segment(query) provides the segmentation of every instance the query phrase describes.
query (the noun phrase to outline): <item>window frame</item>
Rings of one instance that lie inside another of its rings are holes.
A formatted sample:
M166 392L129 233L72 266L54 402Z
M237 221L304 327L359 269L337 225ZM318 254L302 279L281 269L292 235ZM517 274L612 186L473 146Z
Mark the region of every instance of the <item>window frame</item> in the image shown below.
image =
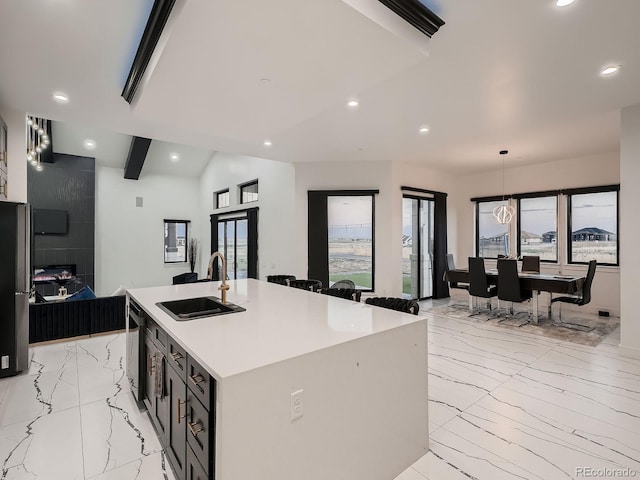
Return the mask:
M163 250L164 264L188 263L189 234L190 220L178 219L163 219ZM164 238L164 233L167 227L166 227L168 223L180 224L184 224L185 228L185 238L184 255L184 259L172 260L167 260L167 256L166 245Z
M608 186L581 188L568 190L564 192L567 196L566 205L567 232L566 233L567 264L572 265L587 265L589 261L573 261L573 251L572 246L573 242L572 225L572 197L575 195L589 194L606 193L616 192L616 263L611 263L597 262L598 265L620 267L620 243L619 238L620 216L620 190L619 185L610 185Z
M241 184L238 185L239 193L239 203L242 204L247 204L257 202L259 199L259 181L260 180L257 179ZM256 194L257 198L255 200L245 201L244 200L244 195L243 197L244 189L247 187L252 186L256 184L257 190Z
M228 204L224 206L220 206L220 195L226 194L224 193L230 194L230 190L229 188L214 192L215 200L215 208L217 209L226 208L230 206L230 196L229 194L228 200Z
M357 289L362 292L375 292L375 280L376 248L375 239L376 233L375 214L375 196L379 194L379 190L308 190L308 252L317 251L322 251L322 255L308 255L308 275L312 278L322 281L323 287L329 288L329 280L328 215L328 197L353 196L371 197L372 234L371 273L371 288ZM323 213L314 217L316 221L310 221L314 208L318 208L322 204Z
M559 229L559 208L560 204L559 199L559 194L557 193L542 192L538 194L526 194L515 196L517 203L516 238L517 236L517 254L519 257L523 255L521 248L521 222L522 218L521 211L521 201L523 200L535 198L546 198L555 197L556 201L556 213L555 217L556 229L556 239L555 260L549 260L540 258L540 262L551 264L558 264L560 261L559 248L560 246L558 233Z

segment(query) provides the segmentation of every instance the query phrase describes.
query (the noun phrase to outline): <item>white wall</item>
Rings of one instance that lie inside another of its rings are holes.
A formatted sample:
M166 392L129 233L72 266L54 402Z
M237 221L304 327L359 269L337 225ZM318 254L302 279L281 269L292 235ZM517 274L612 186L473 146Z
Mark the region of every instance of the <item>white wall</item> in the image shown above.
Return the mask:
M0 114L7 126L7 131L8 137L7 141L8 175L8 200L15 202L27 202L27 169L28 163L26 159L26 132L25 113L4 107L0 107Z
M292 246L294 242L293 229L296 207L294 200L295 171L291 164L235 154L215 153L200 178L199 189L199 212L202 222L200 237L201 243L201 271L205 276L210 252L210 228L209 217L213 212L222 213L240 209L258 207L258 244L259 278L263 279L272 274L291 274L295 264ZM251 181L258 179L259 201L241 205L238 185ZM230 193L230 207L214 210L214 193L228 188Z
M619 236L620 240L621 272L620 292L621 302L621 350L640 358L640 318L638 314L637 292L638 278L638 273L640 269L640 251L637 247L637 242L640 235L640 222L637 221L640 196L640 104L631 107L623 108L621 116L621 144L620 167L621 180L620 203L620 220L621 226Z
M199 238L202 220L198 206L199 178L159 175L142 175L138 181L124 179L122 169L97 166L96 171L95 287L97 295L110 295L122 284L125 288L170 285L173 276L190 270L188 263L164 264L164 219L191 220L189 236ZM136 207L136 197L143 197L143 208Z
M534 165L505 168L505 194L519 193L614 184L620 183L620 155L616 152ZM458 191L463 193L457 197L458 229L457 264L466 265L466 257L475 255L474 244L475 240L474 205L469 198L502 195L502 170L458 177ZM607 310L616 315L620 315L620 268L614 267L598 266L592 289L592 302L583 308L590 311ZM542 271L586 274L586 266L567 265L562 262L555 265L543 264ZM560 216L558 227L559 232L565 231L564 217ZM546 296L542 297L541 305L546 301ZM625 239L620 238L621 246ZM620 205L624 203L621 197Z

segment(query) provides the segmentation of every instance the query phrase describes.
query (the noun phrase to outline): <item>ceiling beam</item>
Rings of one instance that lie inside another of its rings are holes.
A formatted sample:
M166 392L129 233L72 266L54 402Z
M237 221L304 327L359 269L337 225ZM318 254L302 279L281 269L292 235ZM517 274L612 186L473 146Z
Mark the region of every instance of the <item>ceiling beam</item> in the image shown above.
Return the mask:
M127 102L131 104L151 58L165 25L174 5L175 0L155 0L143 34L134 59L126 82L121 95Z
M138 180L146 158L151 141L151 139L140 137L133 137L124 170L124 178L127 179Z
M379 1L421 32L430 38L446 23L419 0L379 0Z

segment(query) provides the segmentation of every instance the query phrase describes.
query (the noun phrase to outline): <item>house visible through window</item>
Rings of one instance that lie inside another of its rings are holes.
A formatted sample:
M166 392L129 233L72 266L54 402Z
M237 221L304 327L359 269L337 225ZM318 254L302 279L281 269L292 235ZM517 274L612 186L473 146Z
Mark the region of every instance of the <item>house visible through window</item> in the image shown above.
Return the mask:
M542 261L557 262L557 196L550 196L530 198L520 198L519 203L519 255L539 256Z
M229 189L225 189L227 190L220 191L215 193L216 207L217 209L222 208L228 207L230 204L230 198Z
M593 259L597 260L599 264L619 265L617 236L618 212L618 190L593 193L578 193L569 195L569 263L585 263Z
M255 181L240 185L240 196L242 204L252 202L258 201L258 182L256 179Z

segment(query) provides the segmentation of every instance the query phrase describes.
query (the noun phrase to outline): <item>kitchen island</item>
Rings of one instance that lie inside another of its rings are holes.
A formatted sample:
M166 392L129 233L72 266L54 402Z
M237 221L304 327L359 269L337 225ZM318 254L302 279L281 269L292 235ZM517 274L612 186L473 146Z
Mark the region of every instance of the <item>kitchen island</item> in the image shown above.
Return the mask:
M178 478L195 478L190 468L202 468L204 477L220 480L269 479L391 480L428 451L427 378L427 326L424 318L252 279L229 281L228 301L247 309L242 312L177 322L156 303L203 296L218 296L219 281L129 290L126 296L141 307L148 319L147 336L157 342L148 344L163 362L145 366L150 375L164 367L165 392L154 391L154 385L143 387L148 396L157 396L149 414L160 418L154 425L168 450L183 437L171 431L171 421L186 423L187 458L201 447L210 451L206 460L183 462L169 455ZM172 403L175 373L180 371L171 364L177 355L193 378L187 381L186 395L178 395ZM203 423L195 423L193 406L204 406L211 418ZM194 388L210 383L203 395Z

